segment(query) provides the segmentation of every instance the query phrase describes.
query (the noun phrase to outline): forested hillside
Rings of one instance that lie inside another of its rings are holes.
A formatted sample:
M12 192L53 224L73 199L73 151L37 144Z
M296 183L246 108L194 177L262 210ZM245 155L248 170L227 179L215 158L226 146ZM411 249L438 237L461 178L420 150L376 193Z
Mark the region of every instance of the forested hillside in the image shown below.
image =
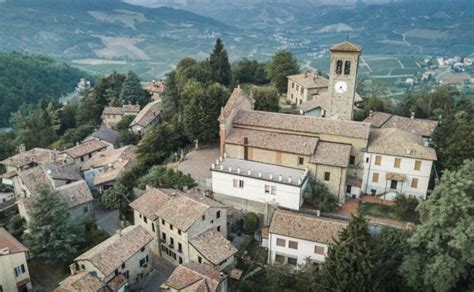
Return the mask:
M35 103L40 100L56 100L62 96L74 90L75 86L80 78L87 77L87 74L77 69L48 57L36 55L29 55L17 53L0 53L0 127L8 125L9 118L11 113L17 111L22 104Z

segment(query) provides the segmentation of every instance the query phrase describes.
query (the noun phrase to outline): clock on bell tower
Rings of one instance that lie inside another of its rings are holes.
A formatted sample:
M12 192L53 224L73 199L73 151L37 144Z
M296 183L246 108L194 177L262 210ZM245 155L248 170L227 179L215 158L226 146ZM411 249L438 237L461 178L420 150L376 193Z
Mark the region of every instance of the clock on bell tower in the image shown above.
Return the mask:
M359 61L360 55L362 51L362 47L346 41L335 45L330 48L331 53L331 57L329 77L328 95L329 101L327 112L327 116L347 120L352 120L354 107L354 103L356 91L356 85Z

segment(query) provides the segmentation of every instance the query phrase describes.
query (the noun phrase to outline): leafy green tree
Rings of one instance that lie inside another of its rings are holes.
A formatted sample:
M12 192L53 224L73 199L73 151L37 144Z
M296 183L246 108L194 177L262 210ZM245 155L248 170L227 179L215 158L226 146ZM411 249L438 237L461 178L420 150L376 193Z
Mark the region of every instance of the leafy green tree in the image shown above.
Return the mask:
M193 178L188 174L187 176L178 170L169 169L165 167L161 166L155 166L150 169L146 175L140 178L139 185L143 190L147 184L152 187L169 188L173 188L181 190L187 189L191 189L197 185Z
M129 205L134 199L134 195L132 190L119 183L115 183L113 187L108 189L101 195L100 199L101 203L105 208L113 210L119 210L120 214L124 214Z
M258 217L255 213L251 212L247 212L244 216L244 225L243 225L245 232L250 233L252 233L256 231L258 227L259 222Z
M287 76L291 75L298 74L300 69L297 61L289 51L285 50L281 50L276 52L268 66L268 75L270 79L274 86L278 89L279 93L285 93L287 90L288 81L287 80Z
M118 141L119 145L123 146L130 145L135 145L138 143L139 139L139 137L129 130L123 130L119 132L119 134Z
M75 128L68 129L60 139L60 145L62 149L66 149L72 147L83 140L84 139L89 135L94 132L95 126L92 124L85 124Z
M474 103L468 100L460 100L455 111L445 113L438 128L434 133L432 141L438 156L438 161L435 163L439 170L448 169L453 170L461 165L465 159L471 159L474 155L474 147L472 147L472 142L474 139Z
M407 231L386 227L375 237L375 249L378 258L382 263L383 266L378 270L378 276L382 286L381 291L393 292L402 291L409 291L405 280L399 270L400 267L403 262L404 258L409 252L410 248L407 240L409 235Z
M421 202L418 208L422 219L422 224L417 226L409 241L412 252L406 257L401 269L409 285L413 288L419 290L426 288L438 291L447 291L452 290L461 291L474 284L473 272L474 266L474 160L467 160L458 170L446 170L431 195L426 201Z
M90 88L89 90L83 91L81 100L78 108L76 114L76 126L87 124L100 125L102 121L101 117L104 107L100 102L97 97Z
M265 285L268 291L272 291L276 292L282 291L282 287L291 287L292 282L290 277L291 273L291 269L289 265L285 264L277 263L273 263L275 264L265 266L265 272L264 277Z
M324 287L321 284L320 266L315 264L311 260L307 260L304 265L303 265L294 273L295 283L295 287L294 287L296 291L307 292L318 291L322 291Z
M65 202L59 197L58 193L46 187L40 187L37 193L32 200L31 220L28 224L28 231L23 236L26 244L29 248L30 252L36 257L43 258L49 261L61 263L68 263L78 254L78 250L83 238L83 230L80 225L74 224L71 219Z
M219 37L216 41L213 51L210 56L209 60L212 70L213 74L215 77L215 81L225 86L229 86L231 82L231 67L228 59L228 55L220 38Z
M260 63L255 60L249 60L245 58L242 60L240 60L232 64L232 75L234 80L238 83L243 83L264 84L269 83L270 80L267 76L266 68L267 64L265 63Z
M162 109L160 115L163 121L168 121L172 119L175 114L177 114L180 107L180 98L178 90L177 76L176 69L166 74L166 78L165 80L166 86L164 92L162 96Z
M279 97L278 92L276 88L272 86L267 86L265 87L255 87L251 90L253 90L253 97L255 101L255 105L254 106L255 110L274 112L278 112L280 108L279 105Z
M76 119L76 115L78 111L79 107L79 103L77 102L70 102L58 110L58 112L60 123L60 127L59 136L64 135L65 131L71 128L75 128L77 123Z
M14 142L15 138L15 133L13 132L0 132L0 160L2 160L8 157L9 157L15 153L16 149Z
M377 273L380 267L374 247L373 241L368 230L368 222L361 214L353 217L350 223L341 233L338 240L334 244L330 245L327 257L322 269L322 284L330 291L380 291L381 284Z
M135 163L132 167L127 168L124 172L122 172L117 181L117 184L124 186L129 190L133 190L133 188L138 186L139 179L146 174L150 166L149 166L145 164L140 161L137 162L139 163Z
M12 114L12 121L14 125L16 136L14 143L16 145L24 144L27 150L36 147L41 147L46 148L57 139L57 137L53 130L46 110L40 105L34 107L32 106L28 106L25 113L19 112Z
M103 230L99 229L95 222L92 220L87 220L82 223L82 224L85 231L84 235L84 239L82 244L80 248L81 252L84 252L88 250L94 246L105 240L109 237L108 233Z
M410 197L405 195L400 194L395 197L394 201L394 205L393 207L396 214L400 220L414 222L418 222L419 220L419 216L417 212L416 213L416 209L418 205L418 199L414 197Z
M123 83L122 89L120 93L120 100L122 104L129 104L127 103L135 104L139 104L143 106L149 102L149 97L143 89L141 85L138 77L133 71L129 71L125 80Z
M27 226L26 220L18 214L17 214L13 216L10 221L11 225L11 230L9 230L12 235L19 240L21 240L22 237Z
M128 130L129 130L130 125L136 116L134 115L125 115L115 126L115 130L119 131Z
M311 178L307 187L304 192L303 196L306 202L311 203L312 207L323 212L333 212L337 210L337 206L338 200L336 196L330 192L326 185L318 181L313 178Z

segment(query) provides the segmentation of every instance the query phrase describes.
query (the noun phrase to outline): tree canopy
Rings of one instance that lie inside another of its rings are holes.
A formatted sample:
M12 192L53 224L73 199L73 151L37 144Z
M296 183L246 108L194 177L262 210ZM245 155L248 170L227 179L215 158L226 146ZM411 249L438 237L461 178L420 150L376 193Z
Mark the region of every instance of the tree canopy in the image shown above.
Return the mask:
M267 86L265 87L256 87L252 88L253 97L255 101L254 108L255 110L275 112L278 112L280 108L279 105L279 98L278 91L275 87L271 86Z
M198 185L190 175L186 175L181 172L182 171L170 169L158 165L149 169L148 173L140 178L138 186L139 185L143 190L146 185L153 187L168 188L172 188L182 190L186 189L190 189Z
M290 52L285 50L282 50L277 52L273 55L272 60L268 66L268 75L270 79L274 86L278 89L279 93L286 93L288 83L287 76L291 75L298 74L300 69L297 61Z
M219 37L216 41L213 51L210 56L209 60L216 83L217 82L225 86L229 86L232 78L231 73L231 66L229 62L227 53L222 42Z

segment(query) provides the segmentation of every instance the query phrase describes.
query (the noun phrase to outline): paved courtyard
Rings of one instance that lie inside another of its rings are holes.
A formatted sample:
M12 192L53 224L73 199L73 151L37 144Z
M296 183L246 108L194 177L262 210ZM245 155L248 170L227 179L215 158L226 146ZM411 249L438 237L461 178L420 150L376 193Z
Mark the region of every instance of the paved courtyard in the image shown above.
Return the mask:
M95 221L98 227L106 232L110 235L116 234L114 233L121 228L121 223L119 219L119 215L118 210L107 210L103 208L98 200L94 200L93 204L94 210Z
M160 257L154 258L154 262L153 266L154 270L145 281L143 284L143 291L148 292L161 291L160 287L168 278L172 273L176 267L174 265Z
M200 187L206 188L210 188L211 173L210 169L212 164L219 158L219 144L211 144L198 150L194 150L186 155L186 159L178 164L178 170L179 170L186 174L190 174Z

